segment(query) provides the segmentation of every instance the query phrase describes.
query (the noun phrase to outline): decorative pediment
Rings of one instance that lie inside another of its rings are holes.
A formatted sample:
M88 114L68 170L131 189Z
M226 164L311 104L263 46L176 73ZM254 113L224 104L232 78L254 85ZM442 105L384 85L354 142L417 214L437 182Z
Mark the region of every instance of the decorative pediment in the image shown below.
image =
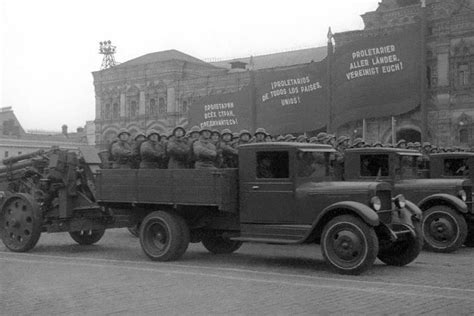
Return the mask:
M469 42L464 39L461 39L453 48L453 52L454 56L458 56L459 57L464 56L468 56L474 54L474 46L472 42Z

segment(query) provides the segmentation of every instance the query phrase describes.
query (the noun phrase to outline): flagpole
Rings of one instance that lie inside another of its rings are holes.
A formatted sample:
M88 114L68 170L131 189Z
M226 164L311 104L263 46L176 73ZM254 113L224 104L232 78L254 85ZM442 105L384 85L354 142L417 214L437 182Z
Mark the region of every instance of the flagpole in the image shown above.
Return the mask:
M253 135L253 133L257 128L257 120L256 89L255 75L253 61L253 56L251 56L250 59L249 64L249 68L250 82L249 87L251 107L251 132Z
M332 38L333 40L333 34L330 26L329 28L327 38L327 95L327 133L333 133L332 118L332 73L333 51L334 53Z
M422 126L421 127L421 142L428 141L428 134L427 101L427 94L426 90L427 86L427 75L426 68L427 70L426 59L426 29L427 25L426 16L426 0L421 0L421 14L420 41L421 45L420 58L420 106Z

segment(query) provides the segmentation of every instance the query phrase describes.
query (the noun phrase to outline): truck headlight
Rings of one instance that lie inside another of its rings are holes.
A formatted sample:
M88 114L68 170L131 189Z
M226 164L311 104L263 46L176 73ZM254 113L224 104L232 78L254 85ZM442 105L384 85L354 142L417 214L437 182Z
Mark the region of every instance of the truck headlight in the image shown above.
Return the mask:
M460 190L458 193L458 197L463 201L465 202L467 200L467 196L465 191L464 190Z
M375 197L372 197L370 202L373 209L377 211L379 211L381 208L381 201L379 197L377 196L373 196Z
M406 201L405 197L401 194L398 194L393 200L397 208L404 208L406 205Z

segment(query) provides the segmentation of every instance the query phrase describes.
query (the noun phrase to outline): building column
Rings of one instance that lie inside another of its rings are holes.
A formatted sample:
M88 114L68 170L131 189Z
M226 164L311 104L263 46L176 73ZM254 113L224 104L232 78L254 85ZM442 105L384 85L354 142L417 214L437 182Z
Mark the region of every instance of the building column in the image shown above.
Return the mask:
M96 107L96 120L98 120L102 119L102 104L100 96L96 95L95 99Z
M121 93L120 96L120 117L125 117L126 115L126 97L125 93Z
M139 104L138 115L141 116L145 115L146 113L146 98L145 91L140 91L139 98Z
M172 112L176 112L176 106L175 93L175 89L171 87L167 89L167 111L168 113Z

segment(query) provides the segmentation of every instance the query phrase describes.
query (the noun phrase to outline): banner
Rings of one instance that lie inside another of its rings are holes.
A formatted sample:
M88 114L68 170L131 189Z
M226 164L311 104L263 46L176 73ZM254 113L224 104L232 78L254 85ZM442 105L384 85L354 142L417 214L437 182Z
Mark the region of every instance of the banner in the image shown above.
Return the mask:
M379 117L393 116L405 113L416 108L420 102L420 24L413 24L399 31L362 38L358 40L336 48L332 66L333 74L332 96L333 94L332 120L333 126L337 127L350 121Z
M189 127L196 125L202 128L216 129L220 131L227 128L234 132L238 132L242 129L250 129L251 125L251 108L250 89L246 87L241 90L234 93L219 94L204 96L194 101L189 107Z
M257 127L263 127L269 132L274 135L278 134L295 133L317 130L325 126L327 119L327 95L326 76L327 70L325 62L318 62L305 65L285 70L263 70L256 72L256 76L255 83L256 87Z

